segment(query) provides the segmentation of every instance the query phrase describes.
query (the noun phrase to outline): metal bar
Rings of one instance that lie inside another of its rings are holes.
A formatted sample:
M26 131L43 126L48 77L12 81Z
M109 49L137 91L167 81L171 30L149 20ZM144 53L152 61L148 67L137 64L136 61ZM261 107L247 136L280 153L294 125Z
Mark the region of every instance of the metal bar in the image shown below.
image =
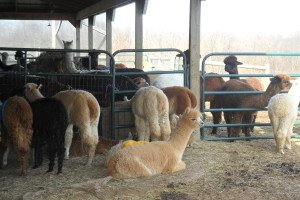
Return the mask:
M251 140L268 139L274 139L274 137L272 136L253 136L249 137L215 137L217 138L206 137L202 138L202 140L209 141L224 141L241 140ZM295 135L293 136L290 137L293 138L300 139L300 135Z
M267 108L260 109L250 108L239 108L205 109L205 96L211 94L217 95L224 94L260 94L264 92L260 91L205 91L205 79L211 77L274 77L274 74L213 74L205 72L205 62L209 57L214 56L227 56L231 55L240 56L300 56L300 52L271 52L267 53L263 52L217 52L215 53L211 53L206 55L202 60L200 77L201 79L201 101L200 110L202 113L207 112L242 111L266 111ZM257 126L270 126L270 123L256 123L254 124L212 124L206 125L201 129L200 133L201 139L209 141L229 140L246 139L260 139L271 138L269 137L249 137L243 138L239 137L235 138L209 138L205 137L204 132L204 128L213 127L227 127L250 126L254 125ZM289 74L289 76L294 77L300 77L300 74ZM294 125L300 125L299 122ZM297 109L300 110L300 108ZM205 114L204 117L205 120Z

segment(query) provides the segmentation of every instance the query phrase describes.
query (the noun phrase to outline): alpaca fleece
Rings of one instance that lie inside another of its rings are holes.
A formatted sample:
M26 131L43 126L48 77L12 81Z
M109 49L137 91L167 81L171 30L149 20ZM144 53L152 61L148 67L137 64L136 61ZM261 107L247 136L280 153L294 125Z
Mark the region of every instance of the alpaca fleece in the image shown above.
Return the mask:
M169 105L167 96L163 92L163 91L153 86L150 86L139 89L131 100L131 104L133 113L135 118L135 125L138 135L138 140L142 140L149 141L149 139L154 140L168 140L169 136L170 136L171 130L169 118Z
M270 79L270 83L266 91L262 94L242 94L220 95L216 96L216 104L218 108L263 108L267 106L270 98L278 93L283 90L288 90L291 86L290 82L291 78L289 76L281 74L274 77ZM249 123L253 122L255 111L231 112L224 112L224 117L227 124ZM222 87L222 91L256 91L253 87L245 83L238 80L233 79L226 82ZM238 137L241 131L241 127L228 127L228 137ZM244 130L246 136L251 136L249 127ZM221 119L221 114L218 118L218 124Z
M122 143L112 148L107 157L106 162L110 175L118 179L145 176L149 176L162 173L170 173L185 169L186 165L182 160L183 154L190 136L197 126L203 124L201 120L199 111L192 109L187 109L185 113L180 118L176 129L172 135L169 141L157 141L142 145L133 146L122 148Z
M293 132L293 127L297 117L298 113L298 106L300 99L300 79L290 81L294 83L288 93L278 94L272 97L269 102L268 107L268 113L272 126L276 143L277 151L284 154L284 144L289 149L291 149L291 136Z
M1 141L1 143L4 142L6 147L6 152L4 153L3 164L6 165L7 163L7 158L9 151L10 145L16 150L20 164L21 168L21 175L27 175L28 162L28 158L32 136L33 131L32 127L33 121L33 116L31 108L27 101L21 97L15 96L7 99L5 108L3 112L3 121L4 129L3 134L7 136L1 137L8 139L5 141Z
M64 146L65 144L65 134L68 124L68 117L67 112L63 104L59 100L52 98L42 98L34 101L30 103L32 108L33 116L33 129L34 131L32 141L32 147L35 149L34 154L34 168L39 167L42 163L43 145L45 141L48 147L49 167L47 172L53 171L55 156L56 158L56 154L58 158L58 169L57 174L62 172L63 161L65 150Z

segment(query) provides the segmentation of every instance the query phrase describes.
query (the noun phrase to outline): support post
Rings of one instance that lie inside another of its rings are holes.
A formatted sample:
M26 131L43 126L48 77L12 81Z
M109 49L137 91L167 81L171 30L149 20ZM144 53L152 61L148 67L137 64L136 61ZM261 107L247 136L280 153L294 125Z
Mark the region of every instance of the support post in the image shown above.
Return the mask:
M197 100L198 110L200 107L200 68L200 22L201 4L201 0L190 0L190 16L189 31L189 35L190 63L190 68L189 72L190 80L190 87L196 96Z
M51 22L51 40L52 38L51 46L52 48L56 48L56 30L54 29L56 29L55 25L55 21L53 19Z
M93 49L93 28L95 21L95 16L90 16L88 19L88 49Z
M80 49L81 35L80 36L81 26L81 20L76 20L75 24L76 32L76 49ZM76 53L77 56L81 56L80 55L79 51L78 53Z
M135 3L136 9L135 18L135 48L138 49L142 49L143 47L143 24L144 0L136 0ZM143 69L143 53L139 52L136 52L135 55L135 68L142 69Z
M106 12L106 51L109 51L107 52L112 53L112 23L114 20L114 13L115 15L114 9L111 9ZM106 66L110 66L110 57L106 55Z

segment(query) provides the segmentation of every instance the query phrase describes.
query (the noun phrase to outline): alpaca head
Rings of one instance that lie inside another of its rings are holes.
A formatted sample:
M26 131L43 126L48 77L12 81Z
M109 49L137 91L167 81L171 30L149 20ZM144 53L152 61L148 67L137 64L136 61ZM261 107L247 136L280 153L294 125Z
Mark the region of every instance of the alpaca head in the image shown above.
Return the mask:
M244 63L239 62L235 56L229 56L225 58L223 62L224 62L225 66L225 71L229 73L230 74L238 74L238 72L237 65L241 65Z
M185 125L185 126L189 126L190 128L195 129L198 127L203 127L204 123L201 118L201 114L198 110L189 108L186 108L185 112L180 117L178 122L179 124L181 120Z
M270 78L270 82L271 81L268 88L270 88L271 87L273 91L278 90L279 90L278 93L281 91L289 91L289 89L290 89L292 85L291 80L292 80L290 76L283 74L279 74L272 78Z
M64 49L72 49L72 46L73 40L69 41L64 41L63 39Z
M146 80L144 78L140 77L137 77L133 79L134 84L136 84L138 88L144 87L148 87L149 85L148 81L147 83Z
M31 102L41 98L45 98L44 97L40 92L40 88L42 87L41 83L40 85L38 85L34 83L28 83L24 86L25 90L24 88L25 97Z

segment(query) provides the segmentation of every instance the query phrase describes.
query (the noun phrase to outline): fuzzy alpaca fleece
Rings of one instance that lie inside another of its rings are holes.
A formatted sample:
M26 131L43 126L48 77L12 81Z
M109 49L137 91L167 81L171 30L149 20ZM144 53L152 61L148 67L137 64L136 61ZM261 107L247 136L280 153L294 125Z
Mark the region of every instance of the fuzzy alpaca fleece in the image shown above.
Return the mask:
M185 169L186 164L181 160L191 134L199 125L203 125L201 118L200 112L194 109L190 109L188 108L180 118L176 128L172 134L169 141L157 141L142 145L133 146L122 148L121 144L112 148L107 157L106 162L110 175L118 179L129 178L134 177L149 176L162 173L169 173Z

